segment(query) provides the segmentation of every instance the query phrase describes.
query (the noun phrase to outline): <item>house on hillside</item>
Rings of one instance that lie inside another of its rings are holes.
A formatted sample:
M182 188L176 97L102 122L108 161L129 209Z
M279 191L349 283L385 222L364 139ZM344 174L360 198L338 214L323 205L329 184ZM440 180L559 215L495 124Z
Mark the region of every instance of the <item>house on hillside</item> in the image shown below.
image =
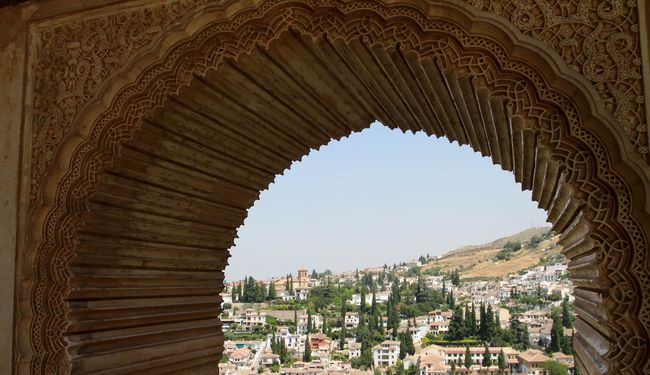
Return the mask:
M373 347L373 363L374 367L389 367L394 366L399 358L400 348L400 341L393 341L387 340Z

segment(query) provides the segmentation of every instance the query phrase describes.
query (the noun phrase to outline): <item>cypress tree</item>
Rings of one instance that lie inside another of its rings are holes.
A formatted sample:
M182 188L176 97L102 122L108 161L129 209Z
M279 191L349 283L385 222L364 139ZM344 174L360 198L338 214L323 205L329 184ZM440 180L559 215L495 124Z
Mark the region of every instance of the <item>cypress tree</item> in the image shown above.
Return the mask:
M344 349L346 334L347 334L345 325L344 323L340 331L339 338L339 350L343 350Z
M312 317L311 312L312 311L308 310L307 323L307 333L315 333L313 332L312 331Z
M305 343L305 349L303 355L303 361L306 362L310 362L311 360L311 356L310 339L309 335L307 335Z
M568 301L568 297L567 297L563 300L562 305L562 320L563 326L567 328L571 328L573 324L573 316L571 315L570 306Z
M487 367L491 366L492 364L491 355L489 351L489 348L487 343L485 343L485 349L482 360L482 366Z
M564 337L563 332L562 322L560 316L555 309L552 314L553 325L551 331L551 339L548 350L553 353L561 351L563 346L562 342Z
M360 305L360 314L364 314L366 311L366 306L365 295L366 297L365 289L365 285L363 285L361 286L360 297L361 298Z
M288 359L288 352L284 339L281 339L280 345L280 359L282 363L286 363Z
M274 281L271 281L270 285L269 283L268 296L268 300L273 300L277 298L277 294Z
M455 307L452 313L452 316L449 327L448 336L450 340L463 340L463 317L462 312L459 306Z
M443 276L442 293L442 299L446 301L446 282Z
M371 313L374 317L375 316L377 312L377 308L376 295L375 291L373 290L371 306Z
M569 355L572 355L573 353L572 337L566 336L564 336L563 341L562 349L562 353Z
M297 310L294 309L294 327L296 331L297 334L298 331L298 323Z
M473 301L471 306L470 323L470 335L472 336L476 336L478 332L478 329L476 319L476 314L475 305Z
M491 340L494 335L495 331L494 314L492 308L493 307L489 304L488 303L485 316L487 329L486 333L487 335L485 339L483 340Z
M486 313L485 306L483 302L481 302L480 309L480 317L479 332L479 336L483 341L487 340L488 336L488 329L486 317Z
M529 334L528 330L527 325L522 325L522 333L521 338L522 336L521 345L524 351L530 348Z
M453 289L452 291L451 289L447 295L447 304L451 310L452 309L453 309L455 305L455 301L453 293Z
M498 357L497 364L499 369L499 373L503 375L503 371L506 367L506 360L505 355L503 349L502 349Z
M231 298L233 303L236 302L237 298L237 289L236 285L233 285L231 289Z
M468 370L472 365L473 363L469 346L466 346L465 356L464 361L464 365Z
M469 305L466 303L464 307L465 311L464 316L463 335L464 337L468 337L472 335L471 332L471 314L469 309Z

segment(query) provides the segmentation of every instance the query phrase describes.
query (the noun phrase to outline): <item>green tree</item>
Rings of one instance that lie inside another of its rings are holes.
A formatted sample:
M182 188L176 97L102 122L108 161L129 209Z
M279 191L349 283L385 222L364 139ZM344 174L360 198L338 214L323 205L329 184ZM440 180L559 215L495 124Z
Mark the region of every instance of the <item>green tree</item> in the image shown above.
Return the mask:
M312 331L312 317L311 312L308 308L307 315L307 333L316 333Z
M558 352L562 350L563 345L562 341L564 336L563 333L563 329L562 322L557 310L553 310L552 317L553 322L551 332L551 340L548 349L549 352Z
M310 339L309 335L307 335L305 343L305 349L303 355L303 362L310 362L311 360L311 356Z
M399 355L400 359L404 359L407 355L411 355L415 354L415 349L412 336L408 331L400 334L400 353Z
M513 242L509 241L503 246L504 251L505 250L515 252L515 251L519 251L521 248L521 243L518 241Z
M454 286L459 286L460 284L460 274L458 270L456 269L451 272L451 281Z
M504 351L502 349L498 356L497 363L499 369L499 373L502 374L503 374L504 369L507 367L507 364Z
M488 325L487 324L487 316L484 303L482 302L481 301L479 313L480 314L479 331L478 329L479 336L482 340L486 341L488 337L489 333Z
M496 331L495 321L494 314L492 307L493 306L489 304L487 305L486 314L486 326L487 326L486 330L487 336L482 340L491 340L494 335Z
M566 336L565 335L563 339L562 352L565 354L570 355L574 354L573 352L572 337Z
M473 362L469 346L466 346L466 348L464 360L464 366L468 369L472 366Z
M236 302L237 298L237 289L236 285L233 285L231 289L231 298L233 303Z
M269 285L268 294L268 300L274 300L277 298L277 294L274 281L271 281Z
M464 337L468 337L472 335L471 332L472 327L471 326L471 315L469 307L470 306L466 303L464 307L464 318L463 331L463 335Z
M456 371L456 365L454 361L452 360L450 364L450 369L451 375L455 375Z
M478 328L476 320L476 313L475 306L474 302L472 302L470 314L470 326L469 324L470 330L470 336L476 336L478 332Z
M365 299L366 295L365 289L365 285L362 285L360 289L360 314L364 314L366 311L366 303Z
M568 299L568 297L565 297L562 303L562 322L563 326L567 328L571 328L573 326L573 322L574 320L570 310L570 305Z
M448 294L447 293L447 298L446 302L450 309L453 309L455 305L455 299L453 294L453 290L450 290Z
M489 347L487 343L485 343L484 350L485 348L482 360L482 366L487 367L491 366L492 364L491 353L490 355Z
M463 316L461 311L460 306L456 306L452 312L452 316L449 327L449 330L447 335L449 340L463 340Z
M374 290L372 294L371 310L370 310L372 315L375 316L376 316L377 312L377 307L376 294Z

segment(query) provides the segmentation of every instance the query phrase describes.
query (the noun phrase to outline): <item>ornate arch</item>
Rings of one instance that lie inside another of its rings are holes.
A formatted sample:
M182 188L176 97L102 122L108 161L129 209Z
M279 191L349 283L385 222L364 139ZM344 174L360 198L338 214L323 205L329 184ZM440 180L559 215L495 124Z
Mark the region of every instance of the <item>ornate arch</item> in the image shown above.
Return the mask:
M89 201L104 170L119 158L120 150L158 107L163 107L170 96L183 95L181 89L227 61L237 61L259 46L265 48L289 30L312 39L340 40L348 44L355 41L435 61L442 70L472 76L476 87L488 88L490 96L503 98L508 102L503 112L511 120L515 133L530 138L539 152L548 154L544 161L558 166L547 171L561 176L568 190L555 189L557 196L537 191L539 202L560 208L550 209L556 226L566 234L562 237L573 261L576 283L587 291L577 298L582 302L583 316L597 310L599 297L606 314L584 318L584 338L578 345L583 360L607 357L586 365L589 372L633 373L648 369L647 347L650 323L647 234L649 222L647 213L648 171L639 156L634 155L610 114L602 108L596 92L585 79L576 78L554 53L549 53L543 45L518 33L499 19L447 1L392 4L376 1L289 1L273 0L249 5L208 6L197 12L184 27L168 32L147 51L135 57L75 119L73 130L61 147L43 192L43 203L35 209L30 245L23 261L23 284L29 302L21 306L19 320L20 361L29 361L33 372L57 373L69 369L70 359L66 351L67 314L71 307L66 303L72 274L69 264L74 254L79 228L84 225L84 214L90 211ZM498 155L489 145L489 133L483 145L476 134L459 124L440 121L429 128L418 128L412 123L377 112L381 121L404 130L422 131L470 144L525 181L534 187L535 170L515 167L525 161ZM347 135L334 132L329 138Z

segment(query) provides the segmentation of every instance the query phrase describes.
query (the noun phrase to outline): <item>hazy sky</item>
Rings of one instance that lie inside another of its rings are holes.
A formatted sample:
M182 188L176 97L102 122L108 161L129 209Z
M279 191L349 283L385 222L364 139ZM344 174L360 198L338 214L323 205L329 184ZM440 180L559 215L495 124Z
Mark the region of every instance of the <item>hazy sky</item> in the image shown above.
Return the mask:
M511 173L504 171L466 146L461 147L444 139L429 138L423 134L404 134L377 123L367 130L312 152L300 162L296 163L262 193L239 232L226 273L227 280L232 281L251 275L257 279L294 273L301 267L322 271L328 268L335 272L393 263L415 258L422 254L438 255L463 245L484 243L544 223L547 215L532 202L530 192L523 192Z

